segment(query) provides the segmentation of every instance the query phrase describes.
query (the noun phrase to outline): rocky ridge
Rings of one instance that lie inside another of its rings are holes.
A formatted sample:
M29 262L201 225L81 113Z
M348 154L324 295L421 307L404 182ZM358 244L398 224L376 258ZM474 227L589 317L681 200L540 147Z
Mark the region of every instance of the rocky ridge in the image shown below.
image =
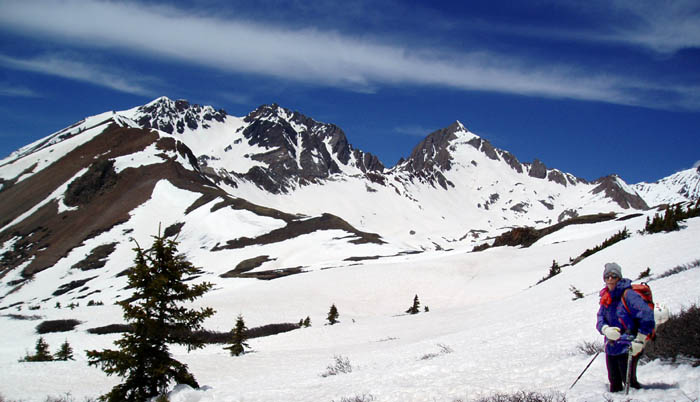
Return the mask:
M242 130L242 134L249 145L265 148L266 152L249 155L252 160L261 162L267 167L255 167L245 173L244 177L260 185L266 190L273 193L286 192L292 188L292 180L301 185L321 179L325 179L335 174L361 172L361 173L382 172L385 168L376 156L361 151L352 147L341 129L333 124L320 123L300 113L291 111L274 104L261 106L242 119L247 124Z

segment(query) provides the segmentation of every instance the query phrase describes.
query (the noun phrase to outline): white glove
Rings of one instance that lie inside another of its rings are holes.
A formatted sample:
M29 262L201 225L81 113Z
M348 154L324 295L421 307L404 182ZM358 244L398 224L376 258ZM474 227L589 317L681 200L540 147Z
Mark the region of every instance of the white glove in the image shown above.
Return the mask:
M620 328L616 327L611 327L605 324L602 328L602 332L608 340L616 341L617 340L621 337L620 330Z
M637 356L644 349L647 338L647 335L646 335L639 333L635 339L631 342L630 347L630 353L632 353L632 356Z

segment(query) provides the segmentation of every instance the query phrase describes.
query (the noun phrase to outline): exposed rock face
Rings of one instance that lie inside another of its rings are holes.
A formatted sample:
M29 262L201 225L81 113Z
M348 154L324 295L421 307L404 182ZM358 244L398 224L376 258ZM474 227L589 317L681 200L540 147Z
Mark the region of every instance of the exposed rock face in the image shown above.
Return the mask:
M86 258L75 264L72 267L83 271L97 269L104 267L108 258L115 250L118 243L114 242L113 243L105 244L95 247Z
M561 172L557 170L550 170L547 174L547 178L548 180L562 185L565 186L567 185L567 180L564 174Z
M523 170L522 165L519 161L514 155L509 152L505 151L501 151L501 156L511 167L512 168L519 173L523 173Z
M402 168L411 173L420 179L428 182L433 185L438 184L443 188L454 187L454 184L445 178L443 171L449 171L452 167L452 157L449 148L450 142L457 138L456 132L467 130L460 122L455 122L448 127L438 130L430 134L413 149L408 159L403 162Z
M70 183L65 194L64 201L66 205L73 206L83 205L88 203L98 195L107 191L116 183L118 177L114 169L114 162L111 160L99 160L91 165L87 172Z
M210 128L209 122L213 120L221 122L226 118L226 111L220 110L216 111L210 106L191 105L185 100L179 100L173 101L167 98L163 97L139 108L135 117L138 124L144 128L154 128L172 134L176 132L181 134L185 131L185 127L194 130L200 128Z
M623 208L627 209L630 208L645 210L649 208L645 201L636 193L633 194L625 190L619 183L617 176L613 175L598 179L593 183L598 185L591 191L594 194L604 193L606 197L610 198L616 202Z
M483 152L488 157L493 160L499 160L499 158L495 148L493 146L489 141L482 138L475 138L471 140L470 139L469 144L473 146L477 149Z
M547 169L545 165L539 159L535 159L532 164L529 172L529 176L537 178L543 179L547 177Z
M355 167L364 173L375 172L382 172L385 168L376 156L355 149L349 144L343 131L338 126L318 122L299 113L290 111L274 104L261 106L244 118L247 125L243 132L244 137L248 139L249 145L256 145L270 150L250 157L255 160L265 163L268 168L256 167L247 172L246 177L269 191L276 193L287 190L290 180L298 180L301 184L327 178L331 175L341 173L344 166ZM338 165L337 159L343 166Z
M435 131L429 135L414 148L406 162L406 170L413 172L428 172L436 170L442 170L446 171L451 169L451 156L448 148L451 141L457 138L455 133L460 130L464 130L464 127L458 121L448 127Z

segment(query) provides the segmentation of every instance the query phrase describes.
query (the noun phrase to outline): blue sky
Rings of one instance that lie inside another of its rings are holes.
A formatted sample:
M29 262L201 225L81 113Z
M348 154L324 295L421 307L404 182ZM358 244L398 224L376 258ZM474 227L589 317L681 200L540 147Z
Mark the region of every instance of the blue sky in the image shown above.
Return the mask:
M93 114L139 106L161 95L225 109L230 114L242 117L260 104L274 103L343 128L353 146L378 155L387 166L392 166L430 132L460 120L471 130L528 163L537 158L550 166L592 180L615 172L628 182L652 181L697 164L700 159L700 3L696 1L579 1L545 0L514 2L488 1L277 1L273 0L235 1L200 0L191 2L66 0L25 1L0 0L0 156Z

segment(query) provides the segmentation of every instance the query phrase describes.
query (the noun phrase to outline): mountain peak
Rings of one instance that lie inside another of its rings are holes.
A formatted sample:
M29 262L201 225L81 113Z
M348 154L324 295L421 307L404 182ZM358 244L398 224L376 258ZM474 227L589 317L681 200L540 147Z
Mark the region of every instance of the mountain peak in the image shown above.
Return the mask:
M160 104L168 104L172 102L172 100L166 96L161 96L153 100L144 105L145 107L152 106Z
M196 104L190 104L186 99L179 99L174 101L164 95L144 105L123 113L127 117L131 118L140 126L144 128L152 128L172 134L176 132L182 135L186 130L196 130L200 128L209 128L212 120L223 122L228 114L223 109L217 110L210 106L203 106Z
M641 210L645 210L649 208L645 201L634 189L629 186L616 174L611 174L611 175L597 179L593 184L598 184L591 192L594 194L603 193L606 197L611 199L617 203L621 207L625 209L631 208Z
M447 131L450 132L454 133L459 131L468 132L470 131L458 120L455 120L451 125L446 128Z
M250 179L273 193L286 192L294 181L304 184L327 178L331 175L356 169L363 173L370 171L383 171L384 167L376 156L354 149L349 143L342 129L332 124L319 122L298 112L287 109L275 103L260 106L246 116L243 120L247 125L242 133L250 145L266 148L265 153L252 156L252 159L263 163L266 167L260 167L249 173Z

